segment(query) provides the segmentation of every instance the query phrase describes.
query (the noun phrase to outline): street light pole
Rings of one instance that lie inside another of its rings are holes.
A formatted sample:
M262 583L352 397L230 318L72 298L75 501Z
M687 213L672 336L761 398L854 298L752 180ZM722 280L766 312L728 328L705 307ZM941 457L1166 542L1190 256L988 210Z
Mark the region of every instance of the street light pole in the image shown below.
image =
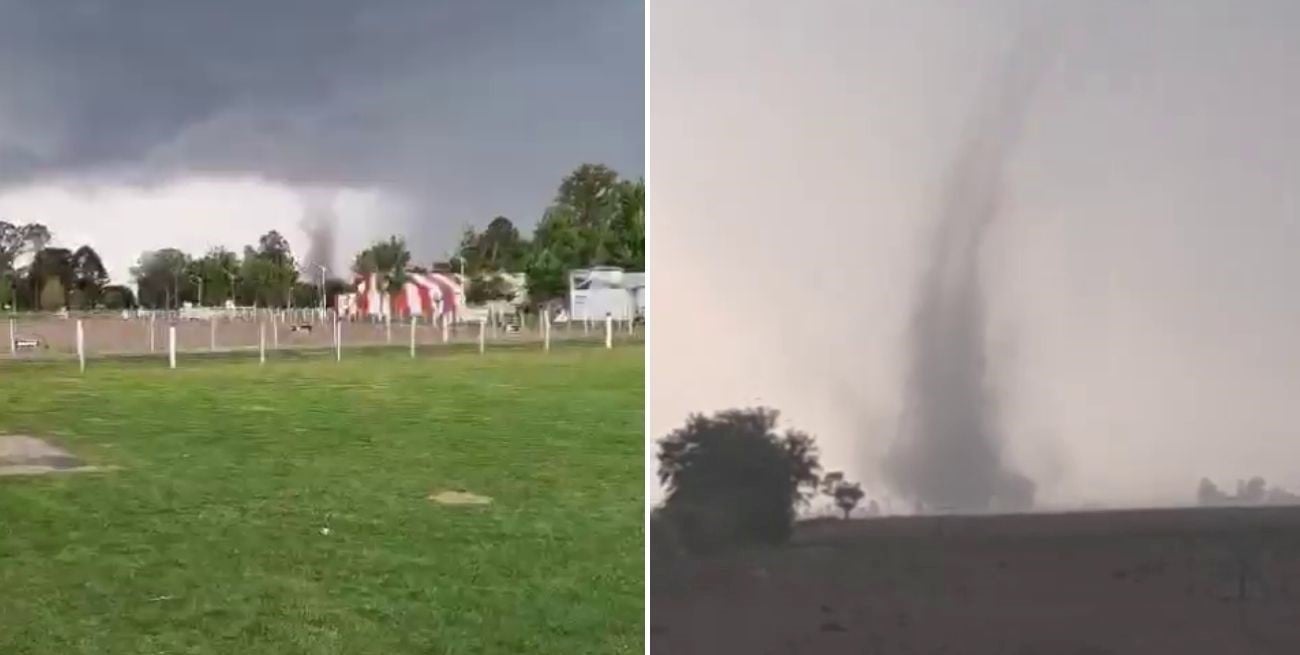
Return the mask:
M230 283L230 287L229 292L232 303L237 304L235 301L235 273L228 270L222 270L229 279Z
M203 292L204 280L202 276L196 275L189 275L190 279L197 282L198 286L198 304L200 307L204 306L203 302Z
M326 267L318 264L317 267L320 271L321 275L321 285L320 289L321 303L321 311L324 312L327 306L326 287Z

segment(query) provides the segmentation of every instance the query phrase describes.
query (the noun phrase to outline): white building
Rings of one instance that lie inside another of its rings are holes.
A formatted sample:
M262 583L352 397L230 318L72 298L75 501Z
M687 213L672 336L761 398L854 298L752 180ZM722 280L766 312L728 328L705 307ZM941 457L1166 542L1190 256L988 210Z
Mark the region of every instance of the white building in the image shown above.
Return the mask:
M591 269L574 270L570 272L570 309L573 320L600 319L607 314L618 320L626 320L630 318L644 316L645 308L645 272L628 272L616 267L596 267Z

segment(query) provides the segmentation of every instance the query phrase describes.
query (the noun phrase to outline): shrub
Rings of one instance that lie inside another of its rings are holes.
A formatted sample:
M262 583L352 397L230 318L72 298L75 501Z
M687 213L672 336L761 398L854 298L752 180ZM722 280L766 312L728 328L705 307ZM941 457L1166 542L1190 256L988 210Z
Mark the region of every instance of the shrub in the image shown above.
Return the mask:
M797 506L806 501L808 494L816 489L820 467L813 437L793 429L779 435L775 430L778 412L764 408L741 410L727 410L710 417L695 415L689 418L686 425L660 440L659 478L668 487L663 512L686 548L697 553L745 543L779 543L789 539Z

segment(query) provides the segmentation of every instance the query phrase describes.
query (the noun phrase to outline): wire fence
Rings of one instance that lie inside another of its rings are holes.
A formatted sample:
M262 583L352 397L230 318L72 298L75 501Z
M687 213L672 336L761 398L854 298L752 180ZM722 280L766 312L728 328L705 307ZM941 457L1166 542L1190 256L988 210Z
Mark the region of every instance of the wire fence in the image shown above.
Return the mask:
M58 314L41 313L9 314L7 320L7 354L11 360L76 360L82 362L101 358L154 357L173 366L187 356L220 354L235 355L245 354L263 360L279 352L332 351L338 359L354 349L405 348L412 356L434 347L476 348L483 352L504 346L549 349L552 344L585 343L609 347L642 341L645 327L638 322L610 319L553 322L536 316L520 321L497 317L457 321L442 321L425 317L395 318L341 318L319 310L236 310L191 311L85 312Z

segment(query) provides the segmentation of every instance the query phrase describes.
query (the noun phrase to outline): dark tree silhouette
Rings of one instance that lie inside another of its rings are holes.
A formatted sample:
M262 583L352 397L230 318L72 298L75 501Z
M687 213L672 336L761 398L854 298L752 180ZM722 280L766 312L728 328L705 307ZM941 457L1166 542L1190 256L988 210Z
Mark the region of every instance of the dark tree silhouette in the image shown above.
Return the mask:
M67 305L67 296L70 289L74 288L75 280L75 268L72 252L65 248L47 248L36 251L28 270L28 277L34 297L38 298L41 308L47 310L58 309Z
M821 480L821 490L823 494L831 498L837 508L844 513L844 518L848 519L850 513L865 496L859 483L849 483L840 471L827 473Z
M137 305L135 295L129 287L118 285L111 285L104 287L101 295L102 303L106 309L134 309Z
M507 280L497 274L492 274L472 279L466 290L466 302L473 304L479 304L494 300L514 300L514 294Z
M663 510L665 519L671 522L687 548L698 552L741 543L781 543L790 536L796 509L816 488L820 466L813 437L793 429L779 435L775 429L778 413L768 408L723 411L711 417L693 415L684 426L659 441L659 479L668 488Z
M73 271L73 282L75 290L78 294L82 307L93 307L99 303L102 290L110 280L98 254L91 246L83 245L73 252L71 256Z
M832 494L836 505L844 514L844 518L848 519L851 511L861 500L865 494L858 483L842 482L835 487Z
M1205 506L1214 506L1227 504L1231 498L1228 495L1220 490L1213 482L1206 478L1202 478L1199 484L1197 495L1199 504Z

